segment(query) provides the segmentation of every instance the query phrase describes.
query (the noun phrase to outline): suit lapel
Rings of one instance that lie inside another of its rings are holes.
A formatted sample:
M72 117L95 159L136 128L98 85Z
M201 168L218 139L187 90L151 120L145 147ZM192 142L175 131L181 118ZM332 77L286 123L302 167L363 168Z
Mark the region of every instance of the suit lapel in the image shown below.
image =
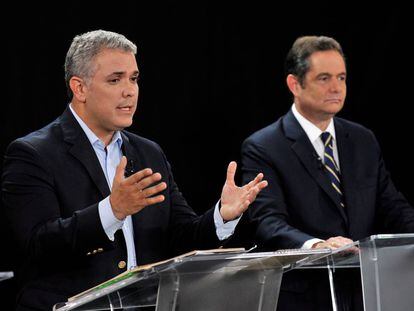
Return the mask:
M132 175L140 170L144 169L143 164L141 160L138 156L136 148L133 147L131 143L129 138L124 131L121 131L121 135L123 143L122 146L122 151L123 155L127 158L127 164L125 172L125 176L127 177Z
M344 219L347 223L347 217L342 207L340 206L338 197L333 188L330 184L325 172L314 148L308 137L290 110L283 119L283 126L286 136L293 141L291 147L307 171L333 202Z
M355 200L355 192L352 187L355 183L352 173L356 168L354 157L356 150L353 140L350 137L350 135L343 125L339 120L335 118L334 120L335 124L335 130L337 138L337 143L339 159L341 174L341 179L342 189L343 189L346 208L349 217L351 217L353 209Z
M81 162L103 197L106 197L111 193L106 179L94 150L82 129L70 111L68 106L60 118L64 141L71 145L69 148L69 153L73 155L78 160Z

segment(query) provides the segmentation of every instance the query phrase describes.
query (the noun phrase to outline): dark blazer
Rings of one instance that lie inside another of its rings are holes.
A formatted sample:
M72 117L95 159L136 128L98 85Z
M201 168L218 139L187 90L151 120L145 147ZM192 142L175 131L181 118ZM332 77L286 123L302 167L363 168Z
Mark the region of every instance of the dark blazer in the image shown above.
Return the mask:
M245 183L259 172L263 172L269 184L267 188L263 189L249 210L252 220L257 223L257 237L262 244L271 248L300 248L304 242L312 238L325 239L334 236L341 235L356 240L384 231L397 233L414 232L414 209L395 188L385 167L379 146L372 132L360 125L338 118L334 118L341 173L341 183L345 198L345 209L340 206L322 164L306 134L291 111L276 122L252 135L243 143L242 151L243 178Z
M341 207L327 176L322 163L303 129L290 111L276 122L258 131L245 140L242 146L242 159L243 181L247 182L259 172L263 172L269 184L259 195L248 210L251 222L256 229L256 241L260 248L270 250L292 248L300 248L304 242L312 238L326 239L335 236L344 236L356 241L372 234L390 232L397 233L414 232L414 209L395 188L385 167L380 148L372 132L360 125L340 118L334 118L342 182L346 208ZM282 287L300 291L312 286L312 282L306 282L303 275L297 275L296 282L283 282ZM295 280L295 274L290 272L291 278Z
M8 148L5 158L2 180L2 195L5 212L12 227L12 233L16 239L21 261L21 267L17 274L22 286L18 299L18 304L21 309L51 309L53 304L64 301L69 297L108 279L124 271L117 266L120 261L127 261L126 247L122 232L118 231L113 242L108 239L102 227L98 212L98 203L111 193L95 153L86 136L68 108L62 116L44 128L12 142ZM122 130L123 150L128 160L127 175L148 167L161 174L168 187L164 192L165 201L159 204L147 207L132 217L138 265L158 261L194 249L217 247L220 243L216 235L212 208L202 216L197 216L189 206L175 184L170 166L163 152L156 143Z

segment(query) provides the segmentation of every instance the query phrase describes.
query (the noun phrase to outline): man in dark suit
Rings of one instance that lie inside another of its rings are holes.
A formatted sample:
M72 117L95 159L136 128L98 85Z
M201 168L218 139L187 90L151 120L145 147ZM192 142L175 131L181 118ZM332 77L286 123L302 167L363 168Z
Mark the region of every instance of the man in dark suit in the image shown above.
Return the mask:
M17 310L50 310L54 304L106 280L136 265L155 262L194 249L218 247L233 231L239 218L266 183L261 173L243 188L234 184L235 162L230 163L220 202L202 216L197 216L188 205L175 184L169 163L161 149L156 143L123 130L130 125L137 105L139 73L135 57L136 46L120 34L99 30L76 36L66 56L65 71L71 103L59 118L45 127L11 143L6 154L2 179L2 195L5 211L12 228L22 262L17 274L22 287L17 300Z
M293 45L286 58L287 86L293 95L294 103L290 111L274 123L260 130L247 138L242 147L243 178L246 182L259 171L265 174L270 185L258 197L249 213L256 230L257 243L264 249L297 248L313 248L326 247L334 249L376 233L387 232L401 233L414 231L414 209L396 189L385 167L379 145L373 133L363 126L334 116L342 109L346 94L346 67L343 52L338 42L330 37L299 37ZM283 282L278 310L330 310L331 303L325 275L309 272L287 273ZM342 302L346 309L361 308L361 301L355 296L351 295ZM345 276L344 290L353 288Z

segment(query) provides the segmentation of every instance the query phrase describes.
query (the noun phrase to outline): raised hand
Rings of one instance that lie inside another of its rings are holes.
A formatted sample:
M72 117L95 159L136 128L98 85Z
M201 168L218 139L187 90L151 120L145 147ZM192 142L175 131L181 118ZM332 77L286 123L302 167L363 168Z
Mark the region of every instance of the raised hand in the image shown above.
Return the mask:
M234 179L237 167L237 163L233 161L228 165L226 180L222 190L221 199L221 206L220 213L224 221L227 221L235 219L242 215L242 214L255 199L258 194L261 190L267 186L267 181L262 181L263 177L262 173L258 174L255 179L251 181L243 187L238 187L235 183Z
M110 201L114 215L120 220L124 219L126 216L134 214L138 212L147 206L162 202L165 198L165 196L158 194L167 188L166 182L159 182L161 179L161 174L155 173L149 168L144 169L126 178L124 176L127 160L124 155L117 167L113 182L111 195L110 196Z

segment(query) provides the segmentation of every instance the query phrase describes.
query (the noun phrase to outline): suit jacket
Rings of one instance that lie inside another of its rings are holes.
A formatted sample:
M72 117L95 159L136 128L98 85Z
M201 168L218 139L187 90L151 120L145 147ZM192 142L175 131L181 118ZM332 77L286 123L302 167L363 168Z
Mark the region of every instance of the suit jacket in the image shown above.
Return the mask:
M271 248L300 248L304 242L312 238L325 239L339 235L358 240L375 233L388 232L401 233L414 231L414 209L395 188L385 167L379 145L371 131L358 124L335 117L334 120L341 172L341 182L346 207L342 208L322 164L306 134L291 111L276 122L250 136L242 145L243 178L245 183L259 172L263 172L269 184L259 195L249 210L252 221L257 225L257 238L260 245Z
M62 116L42 129L16 140L9 145L5 158L2 180L2 193L5 212L12 227L12 233L16 239L17 247L22 260L20 269L18 273L22 286L17 302L21 308L51 309L52 305L125 271L117 266L120 261L127 261L126 247L122 232L118 231L113 242L109 240L101 225L97 204L111 193L96 155L89 141L70 111L66 109ZM164 202L146 208L132 216L135 244L138 264L155 262L193 249L217 247L220 243L216 235L212 209L198 217L188 205L175 184L170 166L163 152L156 143L122 130L123 150L128 160L127 175L148 167L161 174L168 187L164 192Z

